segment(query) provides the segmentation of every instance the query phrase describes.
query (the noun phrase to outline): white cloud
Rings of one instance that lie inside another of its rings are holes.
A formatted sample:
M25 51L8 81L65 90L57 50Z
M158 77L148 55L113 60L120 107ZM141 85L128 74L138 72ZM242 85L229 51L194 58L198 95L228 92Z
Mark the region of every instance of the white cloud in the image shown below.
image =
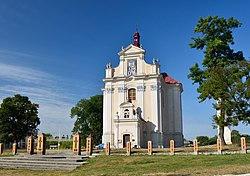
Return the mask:
M40 69L28 66L41 58L41 57L19 52L3 49L0 48L0 104L4 98L12 96L16 94L20 94L24 96L28 96L33 103L39 104L39 116L41 121L41 125L39 126L40 132L51 133L54 135L58 135L58 129L64 134L70 134L73 127L73 123L75 119L70 119L70 111L72 107L76 104L79 99L84 97L87 98L92 94L97 92L95 91L103 85L95 85L91 82L81 82L77 80L69 79L45 72ZM74 93L76 92L81 92L80 94Z
M6 64L4 63L0 63L0 75L1 79L9 82L9 81L13 82L14 81L21 83L29 83L41 85L46 85L52 82L52 79L56 79L53 76L47 73L37 70L21 66Z
M61 82L62 78L47 73L40 70L14 64L8 64L0 62L0 100L7 97L12 96L16 94L20 94L29 97L33 103L38 103L40 107L39 108L39 116L41 121L41 125L39 126L40 132L49 132L55 135L58 131L58 129L62 131L62 134L70 134L73 127L73 119L70 119L70 110L72 106L73 96L68 90L61 88L65 82ZM18 54L12 53L14 57L18 57ZM1 49L0 54L1 56Z
M7 50L5 49L0 49L0 58L3 59L7 60L12 59L18 59L23 58L21 59L28 58L28 59L33 58L33 59L36 57L30 54L20 52Z
M3 85L5 86L0 86L0 92L4 92L7 94L20 94L25 95L32 98L41 103L48 103L57 105L60 104L64 105L68 105L70 104L66 102L70 99L70 95L66 95L69 93L66 93L60 90L55 90L55 88L43 87L36 87L35 85L31 86L10 85L9 85Z

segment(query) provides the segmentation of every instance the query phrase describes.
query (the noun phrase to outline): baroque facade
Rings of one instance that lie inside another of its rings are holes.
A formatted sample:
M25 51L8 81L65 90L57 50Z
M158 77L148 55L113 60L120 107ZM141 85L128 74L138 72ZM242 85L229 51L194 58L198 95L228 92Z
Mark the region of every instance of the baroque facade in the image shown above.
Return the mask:
M104 95L103 106L103 132L102 143L110 142L111 147L120 148L125 147L127 142L130 141L132 147L147 147L147 143L149 140L153 142L153 147L168 147L171 139L175 139L175 146L182 146L183 144L182 106L181 97L183 90L182 84L170 77L168 74L160 72L160 65L158 59L153 59L152 65L145 62L145 50L141 47L139 31L134 33L134 42L119 52L120 62L118 66L113 68L111 64L107 64L106 69L106 76L103 80L105 84L102 90Z

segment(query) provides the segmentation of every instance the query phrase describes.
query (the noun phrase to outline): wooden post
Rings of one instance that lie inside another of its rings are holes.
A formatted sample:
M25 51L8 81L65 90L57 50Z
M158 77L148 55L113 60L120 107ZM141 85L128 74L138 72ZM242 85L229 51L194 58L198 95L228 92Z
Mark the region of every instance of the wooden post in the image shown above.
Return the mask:
M194 154L197 155L198 155L198 140L196 138L193 142L194 148Z
M174 155L174 150L175 152L174 145L174 140L170 140L170 155Z
M110 142L107 142L106 145L105 152L106 150L106 155L110 155Z
M31 155L34 154L34 140L32 136L31 135L28 139L27 148L27 153Z
M245 137L241 137L241 152L246 154L247 152L246 141Z
M76 134L74 135L73 136L73 153L77 155L81 155L81 138L80 134Z
M0 143L0 154L3 154L3 143Z
M152 155L153 151L152 150L152 141L148 141L148 155Z
M45 155L46 151L46 138L44 134L40 135L38 135L37 148L37 154L44 155Z
M91 156L92 154L92 138L91 137L87 137L86 142L86 155Z
M127 146L126 147L127 151L127 155L130 156L131 154L131 142L127 142Z
M219 136L217 139L217 148L218 154L221 154L222 152L222 147L221 138Z
M13 155L16 155L17 153L17 144L15 143L13 143L12 147L12 151Z

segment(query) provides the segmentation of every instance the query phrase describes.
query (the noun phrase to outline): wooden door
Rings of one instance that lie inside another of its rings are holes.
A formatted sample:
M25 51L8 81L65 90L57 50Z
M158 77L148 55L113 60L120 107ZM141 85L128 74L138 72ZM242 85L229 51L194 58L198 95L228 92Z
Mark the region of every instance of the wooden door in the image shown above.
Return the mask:
M124 134L123 137L123 146L125 149L127 142L130 142L130 135L128 134Z

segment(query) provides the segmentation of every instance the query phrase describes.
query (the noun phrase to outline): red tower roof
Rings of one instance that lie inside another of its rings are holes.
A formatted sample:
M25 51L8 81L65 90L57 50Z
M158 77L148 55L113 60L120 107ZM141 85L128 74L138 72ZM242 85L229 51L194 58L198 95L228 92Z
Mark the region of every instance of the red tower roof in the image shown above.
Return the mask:
M161 74L163 77L165 81L165 83L170 84L182 84L171 77L166 73L161 73Z
M134 41L133 45L138 47L142 46L140 44L140 35L138 31L138 28L137 28L135 33L134 34L133 39L134 37Z

